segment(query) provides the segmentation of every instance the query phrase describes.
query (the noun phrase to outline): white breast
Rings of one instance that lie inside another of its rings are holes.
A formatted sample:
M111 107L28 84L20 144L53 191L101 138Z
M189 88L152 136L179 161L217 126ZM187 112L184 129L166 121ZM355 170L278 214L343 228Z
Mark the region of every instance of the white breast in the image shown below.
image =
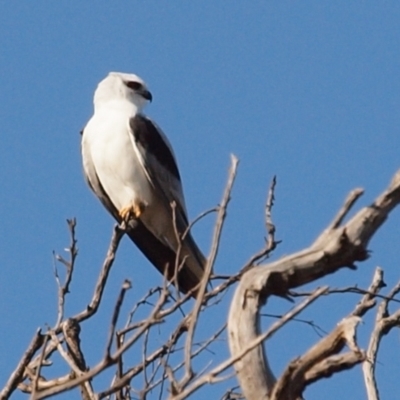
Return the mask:
M105 191L118 210L131 204L137 201L146 202L149 206L152 202L152 191L144 170L135 151L130 137L129 126L129 115L124 109L118 108L97 110L85 129L82 145L83 147L83 152L89 151L99 179Z

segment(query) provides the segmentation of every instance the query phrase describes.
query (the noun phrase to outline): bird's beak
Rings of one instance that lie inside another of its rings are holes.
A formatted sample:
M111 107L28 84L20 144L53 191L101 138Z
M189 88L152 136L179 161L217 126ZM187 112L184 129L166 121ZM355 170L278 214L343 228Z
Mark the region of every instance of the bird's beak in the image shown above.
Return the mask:
M136 92L139 93L142 97L151 102L152 102L152 96L151 92L146 89L143 89Z

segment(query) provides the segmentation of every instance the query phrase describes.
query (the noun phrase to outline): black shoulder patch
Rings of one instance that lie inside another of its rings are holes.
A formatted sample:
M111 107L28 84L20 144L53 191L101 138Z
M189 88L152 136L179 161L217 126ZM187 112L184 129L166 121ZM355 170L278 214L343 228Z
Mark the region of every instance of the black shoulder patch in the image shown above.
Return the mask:
M157 128L150 119L147 118L139 114L130 119L130 124L136 143L140 144L143 149L153 155L161 165L163 165L176 179L180 181L180 175L174 158L168 146L164 141Z

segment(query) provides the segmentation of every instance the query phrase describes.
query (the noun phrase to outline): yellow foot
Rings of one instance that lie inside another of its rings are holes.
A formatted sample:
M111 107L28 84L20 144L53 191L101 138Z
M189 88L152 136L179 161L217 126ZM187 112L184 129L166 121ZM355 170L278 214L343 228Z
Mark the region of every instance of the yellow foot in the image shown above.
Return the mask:
M140 219L139 218L145 209L146 206L144 202L139 201L134 203L130 205L121 209L119 212L120 217L125 221L130 221L128 220L132 218L136 219Z

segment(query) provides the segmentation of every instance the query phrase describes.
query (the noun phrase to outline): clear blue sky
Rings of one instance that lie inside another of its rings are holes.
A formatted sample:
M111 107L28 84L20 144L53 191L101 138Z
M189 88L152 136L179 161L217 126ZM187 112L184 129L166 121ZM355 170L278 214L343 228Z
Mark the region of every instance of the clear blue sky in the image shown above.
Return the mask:
M362 187L367 191L358 206L367 204L383 189L400 165L400 79L400 2L313 1L301 2L243 1L228 2L96 1L26 1L0 3L0 183L0 257L1 261L0 278L0 387L14 368L37 327L56 322L56 288L53 273L52 250L60 252L68 243L65 218L78 218L79 260L67 309L70 314L82 309L90 298L95 279L109 241L113 221L85 185L81 169L79 132L92 114L92 94L98 82L110 71L134 72L147 81L154 98L146 113L158 122L172 142L180 166L190 218L218 203L225 185L230 153L236 154L241 162L216 271L233 274L262 244L264 234L263 209L269 182L274 173L278 178L274 215L278 238L283 240L274 257L308 246L330 220L351 188ZM134 281L128 300L132 303L150 287L161 283L161 277L126 238L119 252L105 299L109 303L97 321L105 332L93 337L90 323L82 344L88 352L103 349L107 325L115 296L124 277ZM375 266L383 266L390 288L399 278L400 214L397 210L371 243L372 257L356 271L343 271L320 282L335 286L368 285ZM311 328L292 323L270 346L273 371L277 372L318 338ZM316 385L306 392L306 399L366 398L360 368ZM378 376L382 399L398 398L398 334L394 333L384 341L379 357ZM306 314L328 332L357 303L357 296L329 297ZM206 254L210 246L213 218L197 224L194 235ZM281 300L273 300L264 312L281 312L291 305ZM371 326L368 322L360 328L360 345L364 345ZM192 398L204 399L201 391ZM225 308L217 321L225 318Z

